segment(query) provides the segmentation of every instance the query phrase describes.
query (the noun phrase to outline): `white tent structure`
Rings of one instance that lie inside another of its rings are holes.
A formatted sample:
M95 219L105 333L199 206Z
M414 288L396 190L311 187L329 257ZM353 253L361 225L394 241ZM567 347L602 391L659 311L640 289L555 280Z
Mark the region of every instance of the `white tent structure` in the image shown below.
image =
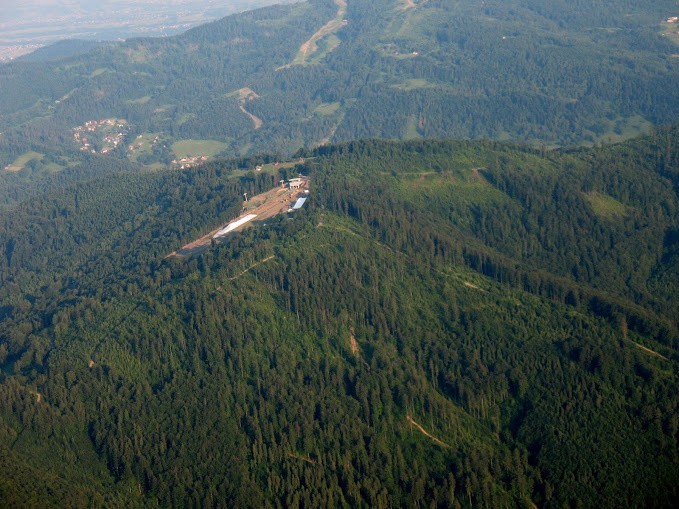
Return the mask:
M258 216L255 214L250 214L230 223L225 227L221 229L213 235L213 238L216 238L224 236L240 226L245 224L253 219Z

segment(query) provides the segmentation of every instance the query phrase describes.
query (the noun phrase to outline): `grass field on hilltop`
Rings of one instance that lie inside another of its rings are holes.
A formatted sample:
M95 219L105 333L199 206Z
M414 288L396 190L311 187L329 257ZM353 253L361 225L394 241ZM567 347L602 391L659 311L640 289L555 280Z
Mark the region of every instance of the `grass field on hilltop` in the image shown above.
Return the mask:
M43 160L44 154L33 151L29 151L16 158L13 163L8 166L9 171L19 171L24 168L24 166L34 159Z
M613 219L617 217L624 217L628 212L628 208L622 203L609 195L593 192L585 193L585 197L597 216L604 219Z
M333 102L331 103L321 103L314 109L314 113L323 116L330 116L336 113L340 108L340 102Z
M627 140L649 132L652 126L651 122L638 115L627 118L620 117L616 119L607 121L606 132L598 136L595 136L597 142L601 142L609 144L622 142Z
M221 152L227 148L228 144L214 140L197 140L189 139L175 142L172 146L172 150L178 158L193 156L205 155L211 157Z

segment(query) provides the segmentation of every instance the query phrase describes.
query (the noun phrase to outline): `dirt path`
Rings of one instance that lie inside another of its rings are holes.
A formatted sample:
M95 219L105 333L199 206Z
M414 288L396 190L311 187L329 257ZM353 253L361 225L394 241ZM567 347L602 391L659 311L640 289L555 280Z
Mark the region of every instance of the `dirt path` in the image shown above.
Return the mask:
M638 343L630 340L636 347L652 355L656 356L665 360L669 360L668 358L657 352Z
M350 330L349 345L350 349L355 358L362 362L362 363L370 372L370 366L362 357L360 351L360 347L355 337L355 333L353 327Z
M248 111L245 107L247 102L255 100L260 97L258 94L248 87L244 87L226 95L229 97L238 96L240 104L240 110L252 120L253 126L255 130L259 129L263 124L263 120Z
M465 281L464 284L464 286L481 291L485 291L479 287L471 282Z
M311 458L292 453L288 453L288 457L294 459L300 460L310 464L315 465L316 463Z
M343 122L345 114L342 112L339 119L338 123L334 126L329 134L319 142L319 146L324 146L329 144L334 136L341 123Z
M330 142L333 136L334 136L338 126L337 126L332 129L332 130L328 135L320 141L318 145L322 147L328 145Z
M357 357L359 356L359 346L357 340L356 340L354 331L353 326L350 330L350 348L352 352L353 355Z
M442 447L449 448L450 446L436 437L427 432L422 426L418 423L408 414L407 416L407 420L410 424L415 426L420 432L429 438L433 441L438 445Z
M402 4L399 8L399 10L403 11L411 9L416 7L416 5L413 0L402 0Z
M470 173L468 180L470 182L475 182L484 181L485 179L481 173L481 170L484 170L484 168L473 168Z
M251 113L246 110L244 104L241 104L240 107L241 111L249 117L253 123L254 130L258 130L263 125L263 121L258 117Z
M275 257L276 256L272 255L252 265L238 274L234 276L228 279L233 281L233 280L237 279L245 274L252 269L269 261L275 258Z
M348 22L344 19L347 11L347 0L333 0L338 7L336 17L327 23L311 36L311 38L301 45L297 55L293 62L277 68L277 71L297 65L304 65L308 57L318 51L318 47L317 42L323 38L337 31L347 25Z

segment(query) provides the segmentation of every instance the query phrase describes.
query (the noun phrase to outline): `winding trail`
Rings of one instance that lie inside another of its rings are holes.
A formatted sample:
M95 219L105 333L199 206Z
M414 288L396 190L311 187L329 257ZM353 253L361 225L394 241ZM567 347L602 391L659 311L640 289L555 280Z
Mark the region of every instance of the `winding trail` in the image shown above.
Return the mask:
M243 113L249 117L253 124L254 129L257 130L261 128L263 124L262 119L256 116L247 110L245 106L248 101L252 101L261 97L251 89L247 87L245 87L238 90L227 95L228 96L238 96L240 104L240 109Z
M451 446L434 436L429 433L418 423L412 418L409 413L406 418L409 423L417 428L423 434L429 438L433 441L438 445L445 448L449 448Z
M462 284L467 287L473 289L481 291L485 291L482 289L478 286L470 282L466 281Z
M252 269L257 267L275 258L275 254L270 256L260 261L255 263L236 275L228 279L232 281L237 279L244 275L249 271Z
M334 0L335 4L339 7L336 16L317 31L305 42L301 45L298 53L292 63L281 66L275 69L278 71L297 65L304 65L309 57L318 51L318 41L329 35L336 32L348 24L344 17L347 11L347 0Z
M345 113L341 111L340 116L340 117L336 125L334 126L329 134L319 142L319 146L324 146L328 145L331 141L331 140L335 135L337 130L344 119Z
M263 122L260 118L249 112L245 109L244 103L240 105L240 107L241 111L249 117L253 123L254 130L258 130L263 124Z
M645 352L657 357L661 358L665 360L669 360L668 358L661 354L655 351L636 342L630 340L635 346Z

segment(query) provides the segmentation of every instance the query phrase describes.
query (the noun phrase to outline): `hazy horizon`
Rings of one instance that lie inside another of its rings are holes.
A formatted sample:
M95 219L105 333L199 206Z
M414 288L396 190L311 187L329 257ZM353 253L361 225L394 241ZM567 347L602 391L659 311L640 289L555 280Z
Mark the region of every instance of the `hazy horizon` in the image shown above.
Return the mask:
M234 13L279 3L290 3L294 0L147 0L143 2L125 0L4 0L0 20L0 61L7 61L58 41L68 39L112 40L137 36L164 36L177 34L187 29Z

